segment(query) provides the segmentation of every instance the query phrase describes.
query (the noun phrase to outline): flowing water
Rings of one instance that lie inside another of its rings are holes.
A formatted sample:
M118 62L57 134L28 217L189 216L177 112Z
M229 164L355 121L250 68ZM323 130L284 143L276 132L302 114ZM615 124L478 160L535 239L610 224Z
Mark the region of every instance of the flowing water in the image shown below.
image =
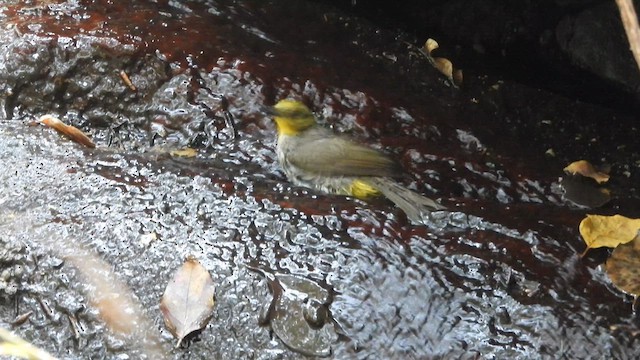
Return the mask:
M631 309L631 298L614 289L601 267L606 251L594 251L585 258L577 226L586 213L619 213L639 217L637 129L633 120L603 109L476 74L467 74L463 88L457 90L434 70L409 36L373 25L318 3L303 1L173 1L121 3L98 1L2 5L1 14L0 103L4 119L0 124L0 325L6 328L17 315L33 310L29 320L13 331L60 358L138 358L135 341L110 334L89 301L91 291L64 257L82 247L113 266L113 275L129 286L167 348L169 358L210 359L293 359L315 355L335 358L436 359L637 358L638 323ZM405 185L440 201L450 210L430 214L424 226L412 225L400 211L384 199L368 202L316 193L287 183L275 156L275 127L261 108L287 96L306 100L323 125L390 153L406 170ZM171 276L189 254L196 257L211 274L217 287L213 320L183 348L171 348L176 343L163 324L158 302ZM613 200L601 209L580 209L564 198L559 178L566 163L585 157L613 165ZM99 146L88 150L33 121L48 112L86 131ZM179 157L171 152L188 147L198 150L196 157ZM137 89L133 92L120 76L125 71Z

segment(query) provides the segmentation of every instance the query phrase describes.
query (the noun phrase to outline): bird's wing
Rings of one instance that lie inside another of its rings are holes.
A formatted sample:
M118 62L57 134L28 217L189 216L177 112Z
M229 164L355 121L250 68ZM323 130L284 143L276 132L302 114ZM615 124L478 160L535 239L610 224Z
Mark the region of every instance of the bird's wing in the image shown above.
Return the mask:
M398 164L379 151L353 143L349 140L338 137L329 137L331 138L316 139L300 145L296 150L289 155L289 160L291 164L308 172L326 176L374 176L397 177L401 175L401 170Z

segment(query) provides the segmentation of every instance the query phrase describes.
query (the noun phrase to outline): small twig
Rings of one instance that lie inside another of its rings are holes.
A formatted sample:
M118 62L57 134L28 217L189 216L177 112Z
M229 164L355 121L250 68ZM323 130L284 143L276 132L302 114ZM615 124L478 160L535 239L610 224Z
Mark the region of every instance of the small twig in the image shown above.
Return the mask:
M635 9L631 0L616 0L621 16L622 23L624 27L630 46L632 52L636 62L640 70L640 28L637 15Z
M33 311L29 311L25 313L17 316L11 323L12 326L19 326L25 323L30 317L33 313Z
M39 297L36 298L43 312L48 319L52 319L54 315L54 314L50 306L44 300Z
M79 323L78 319L73 315L69 313L67 313L67 317L69 321L73 335L73 336L76 341L80 339L81 335L81 326Z
M137 90L136 86L133 84L128 75L124 70L122 70L118 73L125 84L131 91L136 92Z

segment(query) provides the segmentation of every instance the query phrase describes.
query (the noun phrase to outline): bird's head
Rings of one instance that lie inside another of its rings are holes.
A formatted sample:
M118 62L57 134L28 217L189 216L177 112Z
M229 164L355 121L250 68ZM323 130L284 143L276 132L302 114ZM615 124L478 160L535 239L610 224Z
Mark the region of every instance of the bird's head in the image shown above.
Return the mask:
M297 135L301 132L315 125L316 123L314 116L308 107L299 101L288 99L284 99L275 104L271 109L271 113L274 115L274 119L277 125L278 131L280 134L289 135Z

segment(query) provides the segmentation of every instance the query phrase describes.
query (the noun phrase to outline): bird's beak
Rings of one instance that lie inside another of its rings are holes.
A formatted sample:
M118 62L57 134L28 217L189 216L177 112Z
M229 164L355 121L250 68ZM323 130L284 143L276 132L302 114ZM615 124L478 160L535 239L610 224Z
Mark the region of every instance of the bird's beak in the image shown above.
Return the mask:
M275 109L271 106L262 106L261 109L265 114L273 116L277 115L277 113Z

